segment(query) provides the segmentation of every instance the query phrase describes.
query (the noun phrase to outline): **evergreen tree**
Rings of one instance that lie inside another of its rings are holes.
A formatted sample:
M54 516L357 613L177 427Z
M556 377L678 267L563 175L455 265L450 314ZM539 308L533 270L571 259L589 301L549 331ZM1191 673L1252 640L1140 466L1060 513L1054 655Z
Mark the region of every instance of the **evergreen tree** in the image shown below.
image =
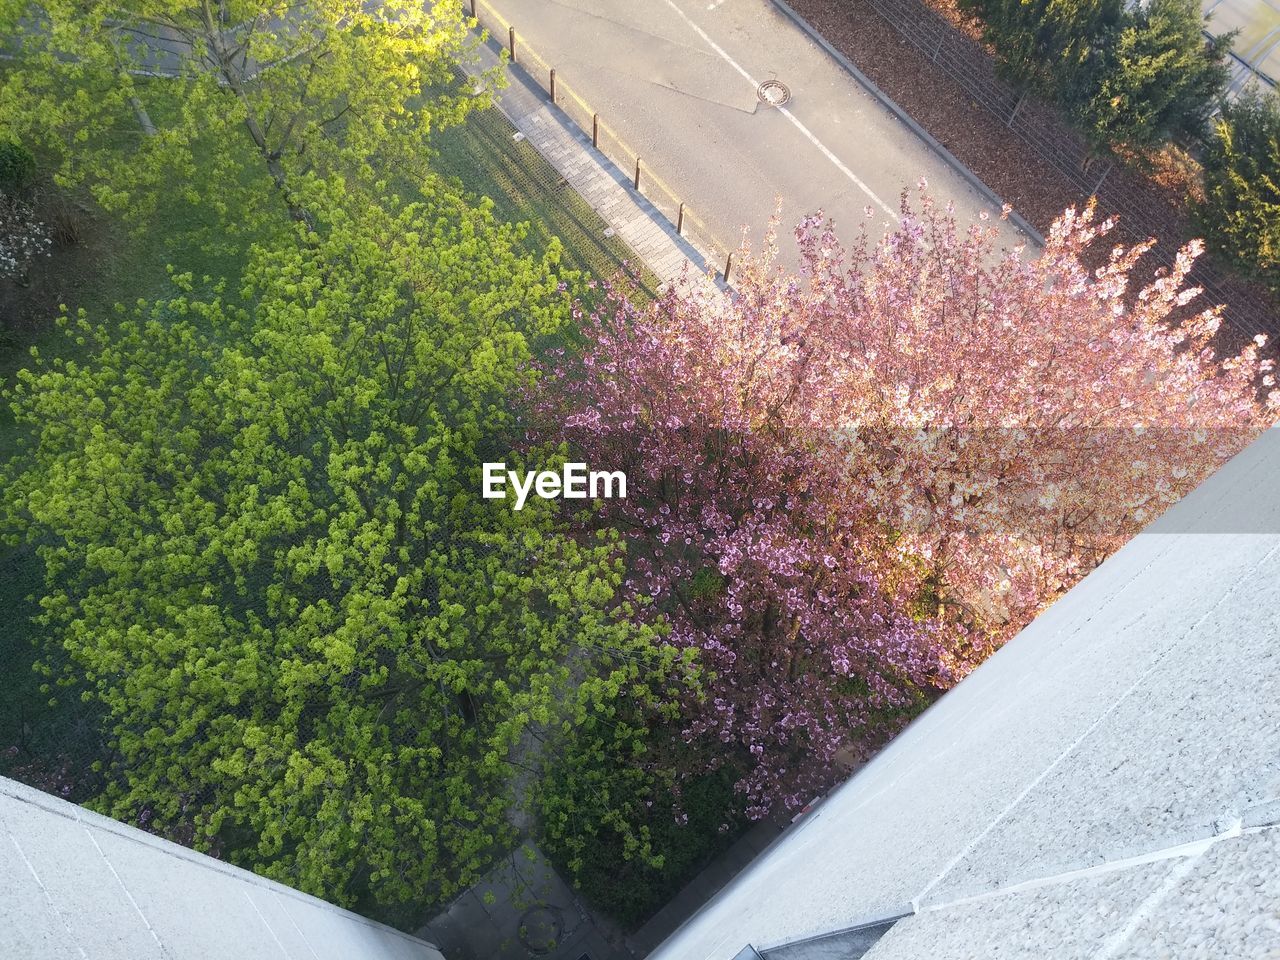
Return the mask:
M1123 24L1107 38L1089 81L1089 95L1075 106L1078 121L1095 145L1114 144L1142 150L1154 148L1173 138L1201 136L1229 81L1224 57L1231 41L1227 36L1206 43L1203 16L1198 0L1151 0L1126 14Z
M1272 93L1264 97L1254 91L1228 106L1216 124L1204 160L1205 194L1197 210L1199 223L1209 247L1246 275L1258 278L1280 294L1280 95Z
M996 53L1003 74L1021 88L1028 88L1059 103L1075 102L1098 44L1121 18L1121 0L960 0L960 8L980 20L984 37Z

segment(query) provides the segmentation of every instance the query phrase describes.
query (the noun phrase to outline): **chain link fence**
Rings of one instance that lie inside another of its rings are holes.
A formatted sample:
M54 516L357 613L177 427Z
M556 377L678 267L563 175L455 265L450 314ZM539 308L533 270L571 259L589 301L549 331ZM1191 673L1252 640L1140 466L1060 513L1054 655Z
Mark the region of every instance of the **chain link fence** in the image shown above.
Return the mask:
M697 214L691 201L683 197L645 164L642 156L572 84L564 75L520 39L519 25L510 22L483 0L465 0L465 10L492 39L504 47L510 62L540 87L551 102L565 114L591 142L594 148L627 177L633 190L674 226L678 233L696 249L709 266L715 266L723 275L731 251L736 247L720 240Z
M1168 207L1136 192L1126 181L1132 176L1115 157L1098 156L1083 137L1052 108L1016 88L998 75L994 58L977 42L964 34L919 0L867 0L871 7L990 114L1029 145L1083 197L1096 196L1102 212L1120 215L1119 234L1131 244L1154 236L1164 241L1152 254L1166 264L1172 263L1178 245L1185 237L1185 223ZM1190 278L1215 302L1227 304L1226 320L1246 336L1280 331L1274 309L1264 296L1231 281L1224 271L1201 259Z

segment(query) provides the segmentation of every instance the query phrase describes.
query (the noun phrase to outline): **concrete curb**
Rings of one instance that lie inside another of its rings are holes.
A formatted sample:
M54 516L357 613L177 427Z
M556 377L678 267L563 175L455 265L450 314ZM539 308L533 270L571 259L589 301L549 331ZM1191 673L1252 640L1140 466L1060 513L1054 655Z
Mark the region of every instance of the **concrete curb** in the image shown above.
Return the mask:
M714 269L713 262L690 238L677 232L674 223L644 194L633 189L632 180L608 154L592 145L590 133L582 128L573 117L549 97L548 93L522 63L509 61L504 55L506 48L483 22L478 22L480 46L496 59L507 82L507 88L493 92L493 105L511 124L514 129L529 137L528 115L517 114L502 95L515 88L522 90L573 143L582 156L599 167L601 174L616 187L635 212L637 220L650 224L664 235L689 268L691 275L704 275ZM636 262L645 265L655 275L660 288L683 279L684 271L667 275L641 252L627 235L627 229L603 213L572 175L535 137L527 140L552 170L560 174L605 224L618 228L618 237L631 251ZM714 273L713 281L720 290L730 289L718 271ZM467 65L462 65L463 72L469 72Z
M774 6L816 43L865 89L919 137L947 164L990 202L1001 209L1005 202L975 174L889 97L784 0L771 0ZM1046 244L1044 238L1018 211L1010 210L1009 220L1042 247Z
M620 168L614 160L601 150L591 145L590 134L556 102L551 100L545 90L521 63L506 61L504 66L512 82L519 82L533 95L544 102L544 106L563 128L569 131L584 153L591 157L607 171L611 179L624 189L638 210L660 227L696 269L701 265L710 268L712 261L686 236L676 233L675 226L665 214L644 194L633 189L631 176ZM495 97L495 104L515 127L520 130L518 118L512 116L504 109L499 97ZM544 155L544 159L554 170L555 164ZM500 52L502 48L499 43L496 49Z

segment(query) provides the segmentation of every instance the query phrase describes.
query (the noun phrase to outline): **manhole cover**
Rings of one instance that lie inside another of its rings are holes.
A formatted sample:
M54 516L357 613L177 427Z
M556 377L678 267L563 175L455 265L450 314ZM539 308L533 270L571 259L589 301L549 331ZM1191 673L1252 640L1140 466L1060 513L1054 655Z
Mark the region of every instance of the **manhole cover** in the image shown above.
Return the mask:
M757 89L757 95L760 102L769 106L783 106L791 100L791 93L788 87L779 80L771 79L760 84Z
M531 954L538 956L544 956L552 952L558 944L564 930L563 913L559 908L550 905L538 904L525 910L520 917L519 923L518 938Z

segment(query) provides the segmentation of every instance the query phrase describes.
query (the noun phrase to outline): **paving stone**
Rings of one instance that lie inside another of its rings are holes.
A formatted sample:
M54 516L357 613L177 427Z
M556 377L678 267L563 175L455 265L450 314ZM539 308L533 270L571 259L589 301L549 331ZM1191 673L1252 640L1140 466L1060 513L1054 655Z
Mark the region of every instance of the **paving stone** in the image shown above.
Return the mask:
M496 97L499 107L542 156L596 211L662 282L678 281L690 264L697 272L704 272L705 255L698 253L688 239L676 234L674 226L648 198L636 193L631 184L632 171L619 169L590 145L590 137L550 103L545 96L530 89L519 65L512 83ZM480 47L480 60L473 68L478 73L498 63L496 52L488 45Z

